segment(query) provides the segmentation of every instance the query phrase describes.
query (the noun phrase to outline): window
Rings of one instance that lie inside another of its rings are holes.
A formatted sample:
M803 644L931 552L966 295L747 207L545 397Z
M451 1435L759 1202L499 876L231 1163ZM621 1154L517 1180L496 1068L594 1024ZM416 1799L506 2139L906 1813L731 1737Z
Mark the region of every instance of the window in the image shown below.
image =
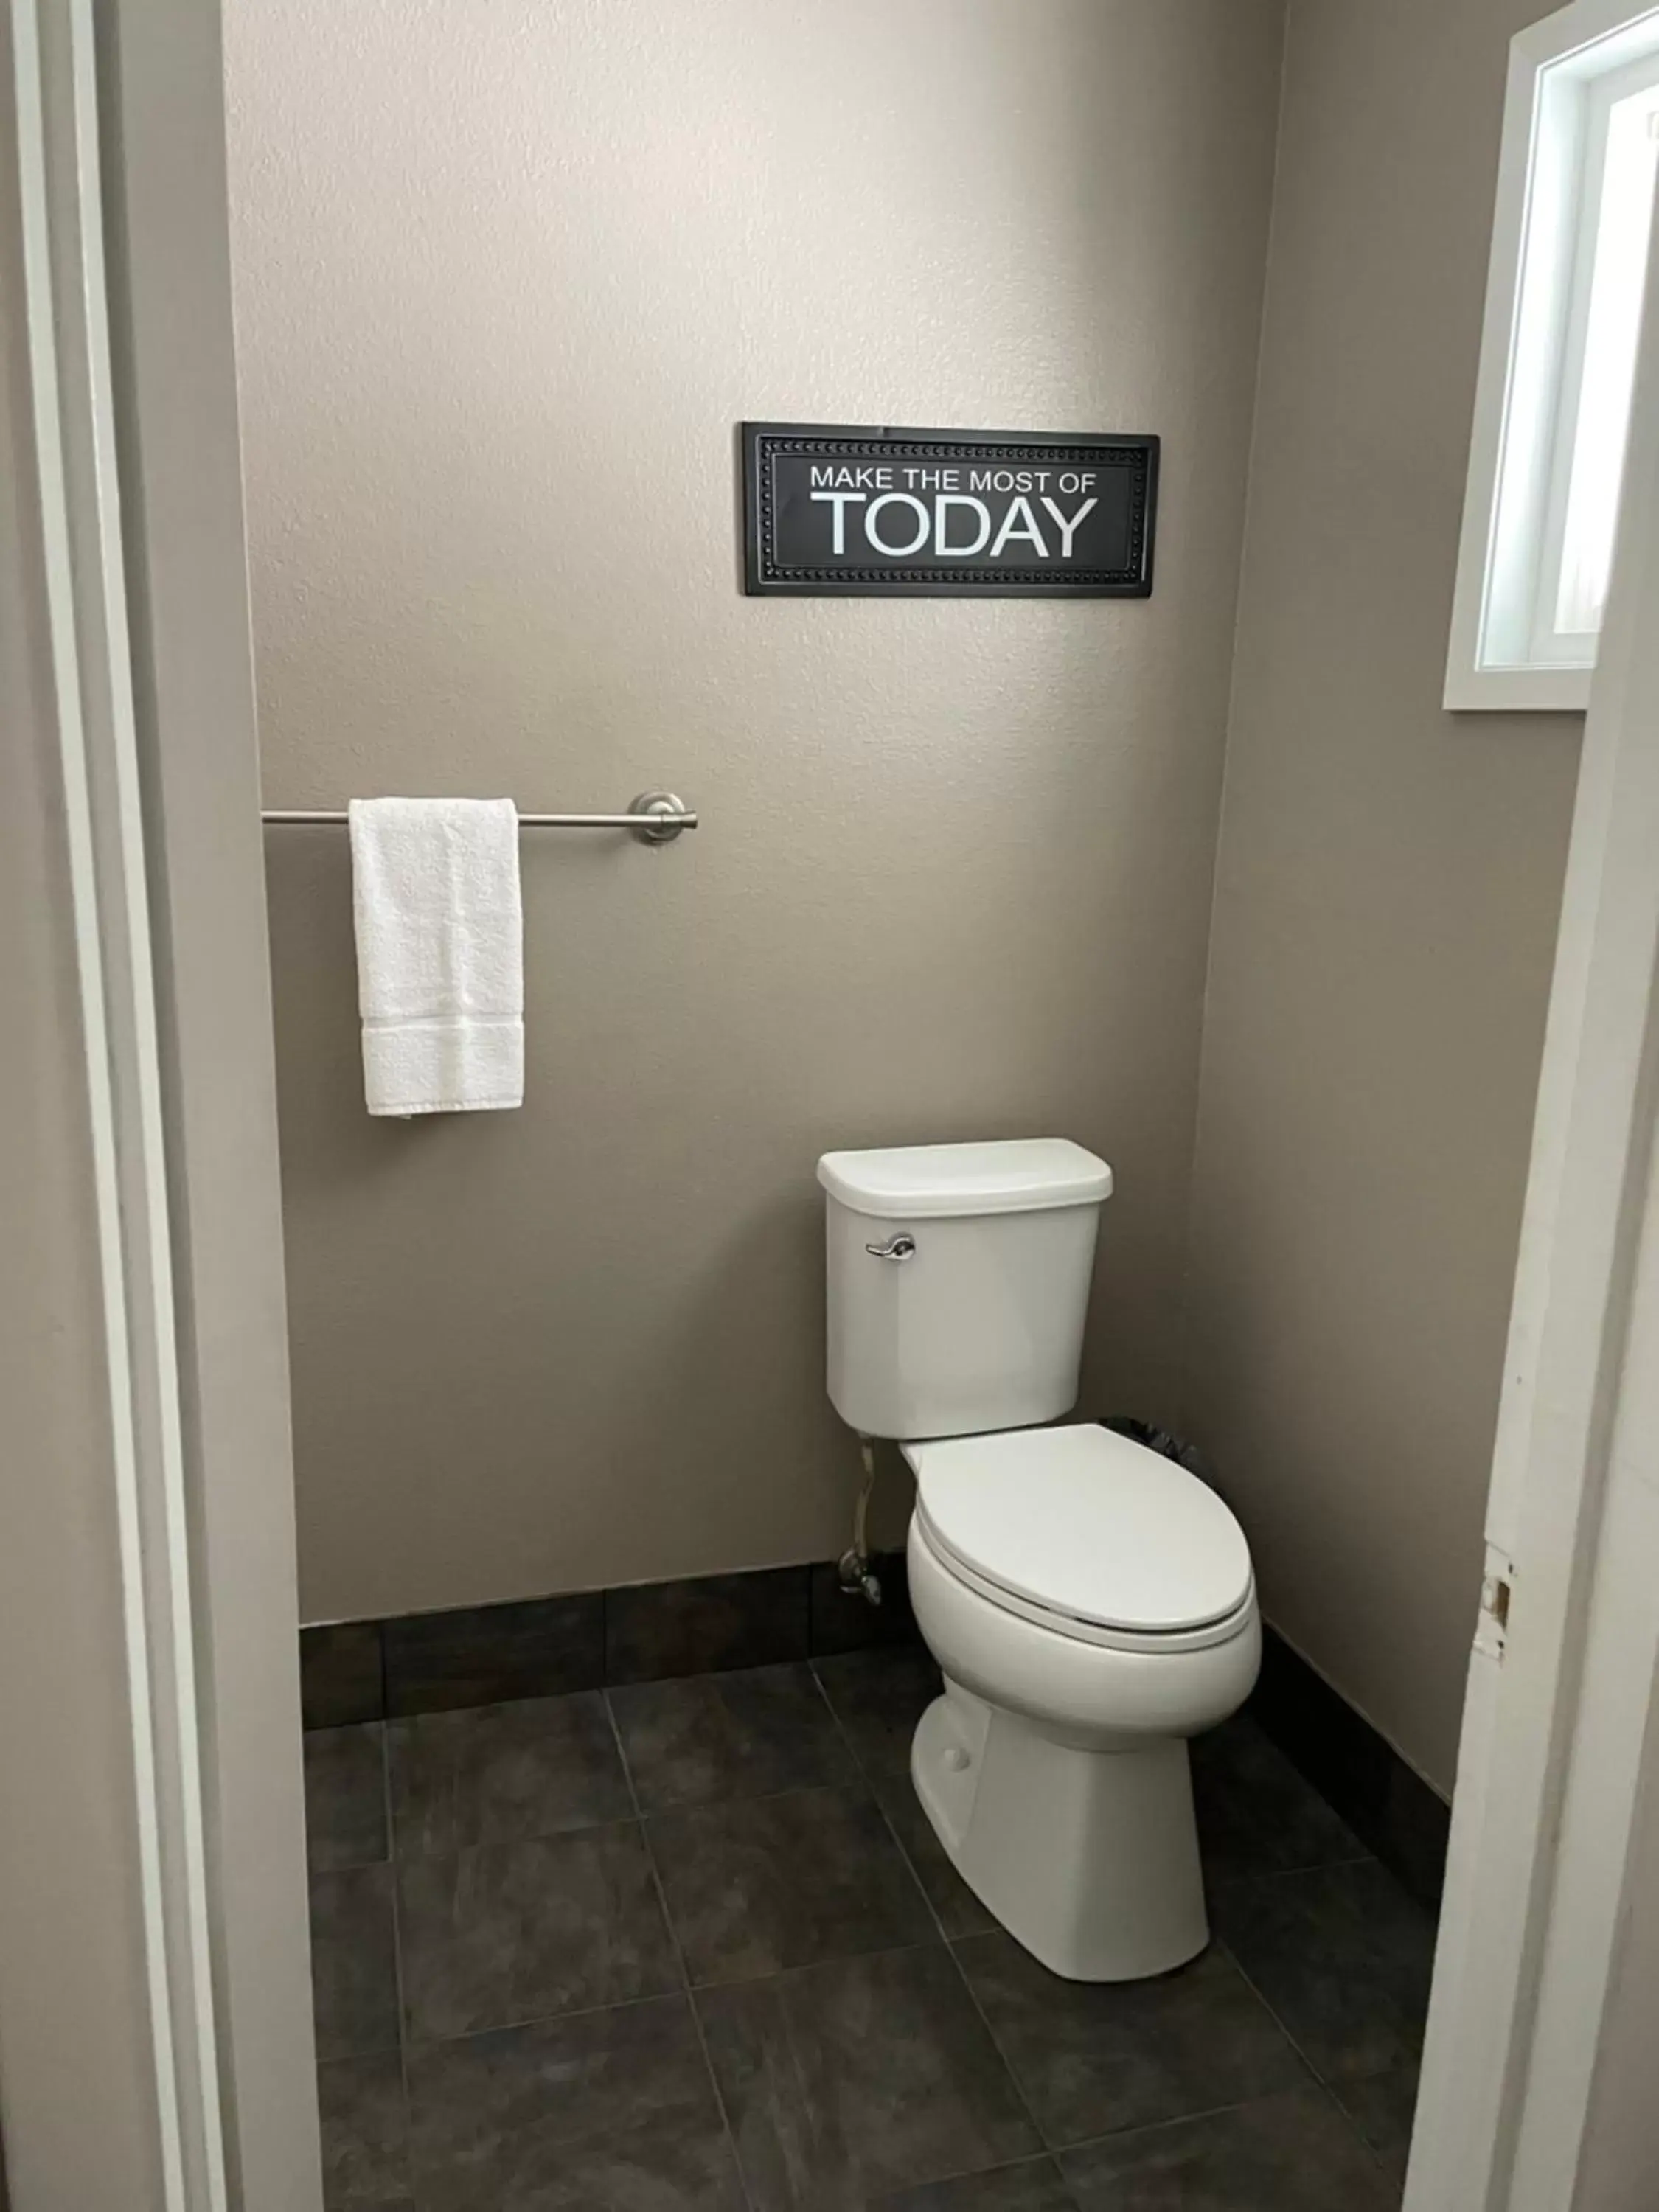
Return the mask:
M1583 707L1587 702L1610 571L1659 167L1659 6L1631 16L1629 0L1577 0L1514 40L1445 701L1449 708Z

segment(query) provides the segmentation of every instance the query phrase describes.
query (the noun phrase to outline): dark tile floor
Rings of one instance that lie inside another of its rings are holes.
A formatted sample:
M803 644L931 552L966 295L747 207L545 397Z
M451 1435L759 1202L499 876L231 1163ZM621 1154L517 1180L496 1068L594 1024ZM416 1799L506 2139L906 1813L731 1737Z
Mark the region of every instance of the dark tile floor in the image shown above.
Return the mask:
M1433 1925L1244 1716L1194 1746L1194 1773L1216 1936L1206 1954L1177 1973L1138 1985L1081 1986L1052 1978L993 1923L954 1873L909 1792L908 1735L938 1678L923 1652L894 1649L315 1731L306 1740L320 2098L330 2212L1380 2212L1398 2202L1430 1970Z

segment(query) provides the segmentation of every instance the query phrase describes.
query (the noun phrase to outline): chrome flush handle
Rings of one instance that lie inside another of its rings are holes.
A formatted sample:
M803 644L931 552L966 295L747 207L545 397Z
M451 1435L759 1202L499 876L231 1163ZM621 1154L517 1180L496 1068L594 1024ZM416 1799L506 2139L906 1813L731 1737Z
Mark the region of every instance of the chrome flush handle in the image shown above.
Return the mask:
M915 1237L907 1232L898 1232L884 1244L866 1243L865 1249L871 1255L879 1259L897 1261L908 1261L915 1255L917 1248Z

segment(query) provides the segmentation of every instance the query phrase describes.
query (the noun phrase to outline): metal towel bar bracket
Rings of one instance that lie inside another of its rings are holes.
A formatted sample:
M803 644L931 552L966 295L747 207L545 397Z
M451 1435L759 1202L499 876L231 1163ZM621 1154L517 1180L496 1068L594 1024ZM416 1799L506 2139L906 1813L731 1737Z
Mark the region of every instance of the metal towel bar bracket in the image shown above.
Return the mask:
M636 796L625 812L607 814L520 813L520 828L627 830L644 843L658 845L675 841L684 830L696 829L700 817L672 793L653 790ZM349 817L345 811L271 810L262 814L265 824L345 824Z

